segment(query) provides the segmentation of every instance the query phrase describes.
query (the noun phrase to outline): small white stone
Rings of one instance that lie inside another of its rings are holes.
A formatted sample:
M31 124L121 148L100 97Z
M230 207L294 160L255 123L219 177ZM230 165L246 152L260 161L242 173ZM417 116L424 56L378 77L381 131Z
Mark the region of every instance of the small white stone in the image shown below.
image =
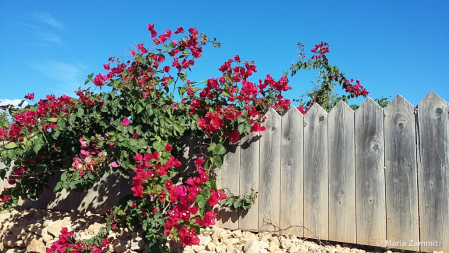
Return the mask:
M207 244L206 249L210 251L215 251L216 247L216 244L213 242L211 242Z

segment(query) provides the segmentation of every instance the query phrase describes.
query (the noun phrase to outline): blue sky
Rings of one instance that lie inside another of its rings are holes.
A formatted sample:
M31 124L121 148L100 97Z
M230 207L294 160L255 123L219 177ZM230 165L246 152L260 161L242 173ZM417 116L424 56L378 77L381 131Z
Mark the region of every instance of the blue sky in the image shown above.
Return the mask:
M0 100L22 99L28 92L35 92L37 100L48 94L75 96L73 91L83 85L88 73L104 73L102 66L110 56L129 56L128 51L141 42L148 47L152 44L146 25L151 23L160 34L168 28L174 30L180 26L187 28L193 27L222 43L221 49L208 46L204 49L203 57L196 62L188 76L190 80L197 81L220 76L218 69L223 62L237 54L242 60L255 61L259 71L251 81L255 82L269 73L277 79L292 63L297 61L297 43L302 42L306 47L306 56L311 56L310 49L322 41L330 43L330 63L338 66L348 77L360 80L373 98L402 95L415 106L431 89L448 102L449 46L449 1L416 1L412 0L378 1L232 1L83 1L25 1L4 1L0 9ZM311 81L315 80L316 71L302 71L289 80L294 89L285 95L289 98L296 98L312 88ZM336 92L342 93L338 86Z

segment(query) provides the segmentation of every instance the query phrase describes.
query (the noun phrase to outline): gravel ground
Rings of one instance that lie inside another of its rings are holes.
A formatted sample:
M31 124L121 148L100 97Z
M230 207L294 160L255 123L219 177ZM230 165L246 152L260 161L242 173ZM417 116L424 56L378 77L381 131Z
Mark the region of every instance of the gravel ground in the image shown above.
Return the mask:
M75 231L74 239L88 239L95 235L106 222L100 215L88 213L82 214L36 209L29 209L18 207L9 212L3 211L0 215L0 252L10 253L19 252L45 252L45 249L58 239L62 227L68 227L69 231ZM173 252L198 253L217 252L268 253L275 253L286 252L290 253L301 252L323 252L342 253L352 252L356 253L373 252L395 252L384 248L368 247L357 245L341 244L310 240L306 240L293 236L277 236L270 233L256 233L238 230L233 231L212 226L202 230L200 237L200 245L182 248L179 244L171 243L170 246ZM109 253L116 252L120 253L149 252L145 244L142 231L129 232L125 229L118 233L110 232L109 237L112 242L102 253Z

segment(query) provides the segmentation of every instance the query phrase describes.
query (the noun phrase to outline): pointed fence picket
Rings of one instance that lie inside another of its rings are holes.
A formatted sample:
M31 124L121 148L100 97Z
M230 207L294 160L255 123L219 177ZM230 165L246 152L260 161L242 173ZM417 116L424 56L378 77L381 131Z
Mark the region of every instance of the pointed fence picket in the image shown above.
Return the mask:
M355 111L355 139L356 161L356 204L357 242L361 244L370 245L376 245L377 241L386 241L385 197L384 154L383 123L383 112L381 107L371 99L369 98Z
M431 91L418 105L417 140L418 182L419 196L420 242L428 243L420 248L423 251L433 251L436 247L433 246L431 242L437 242L439 250L443 250L449 252L449 160L449 107L448 103Z
M267 113L267 118L263 124L268 129L264 132L251 134L242 138L236 145L229 147L222 168L217 170L217 185L221 188L226 188L235 194L250 193L252 189L259 194L256 202L249 211L227 212L220 211L218 219L219 226L232 229L263 231L348 243L353 243L416 251L449 251L449 104L432 91L415 107L398 94L384 110L369 97L355 112L343 102L339 102L328 114L319 105L315 105L303 116L294 106L282 117L271 108ZM77 194L69 192L55 194L48 190L35 202L25 201L24 205L40 208L101 212L115 205L121 196L130 193L130 181L114 175L104 175L87 193ZM201 141L186 135L182 140L186 145L182 171L195 171L193 161L198 154L205 151L200 148ZM0 190L8 182L0 182ZM57 178L49 181L52 186Z
M396 96L384 111L385 163L386 202L387 224L387 240L396 241L407 238L414 241L419 241L418 194L418 182L416 158L415 125L415 108L401 96ZM407 250L418 251L419 247L412 246L408 243L403 249Z
M329 240L334 241L341 241L351 243L356 243L356 234L355 191L356 187L355 180L356 175L355 170L354 111L344 102L340 101L328 115L328 138L329 160Z
M282 123L281 156L281 180L280 185L281 189L280 208L280 227L286 229L282 234L289 234L303 236L303 229L300 225L303 220L303 214L304 210L303 206L303 202L297 200L303 198L304 191L303 174L303 168L304 152L302 143L304 142L304 132L302 127L297 127L304 124L304 117L294 105L282 118Z
M266 127L266 131L264 132L260 141L260 160L259 164L260 168L259 175L259 192L258 196L259 204L259 228L255 228L265 231L276 231L280 220L280 177L281 173L280 166L281 128L281 117L272 109L269 110L266 114L267 119L262 125Z
M327 113L319 104L314 104L304 118L304 207L304 227L307 228L304 232L304 237L312 237L321 238L324 240L328 240L328 166L327 123Z

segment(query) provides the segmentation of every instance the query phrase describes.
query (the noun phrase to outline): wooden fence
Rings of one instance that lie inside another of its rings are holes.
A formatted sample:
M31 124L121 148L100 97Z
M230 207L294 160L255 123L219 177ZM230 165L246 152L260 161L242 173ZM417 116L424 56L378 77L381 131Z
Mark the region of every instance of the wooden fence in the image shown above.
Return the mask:
M449 104L431 91L416 108L399 95L384 110L369 97L355 112L342 101L328 113L316 104L303 116L294 106L282 118L272 109L266 114L267 119L264 123L267 131L246 136L226 154L222 169L218 171L218 185L236 194L250 193L252 189L258 192L256 204L248 212L219 212L219 225L224 228L279 232L308 238L419 251L449 250ZM129 193L129 180L121 180L115 175L106 175L87 193L61 193L57 196L47 190L39 201L23 204L41 208L101 212L115 205L122 195ZM187 138L187 158L184 162L186 169L190 167L196 141Z
M255 206L246 213L222 213L220 224L223 228L277 231L283 229L282 233L333 241L412 250L430 251L443 250L449 253L449 104L431 91L416 108L399 95L384 110L371 99L367 99L355 112L341 101L329 114L318 105L314 105L304 116L296 108L292 108L282 118L273 110L268 111L265 125L268 130L258 136L254 134L242 140L241 145L226 155L218 184L234 193L248 193L253 189L259 192Z

